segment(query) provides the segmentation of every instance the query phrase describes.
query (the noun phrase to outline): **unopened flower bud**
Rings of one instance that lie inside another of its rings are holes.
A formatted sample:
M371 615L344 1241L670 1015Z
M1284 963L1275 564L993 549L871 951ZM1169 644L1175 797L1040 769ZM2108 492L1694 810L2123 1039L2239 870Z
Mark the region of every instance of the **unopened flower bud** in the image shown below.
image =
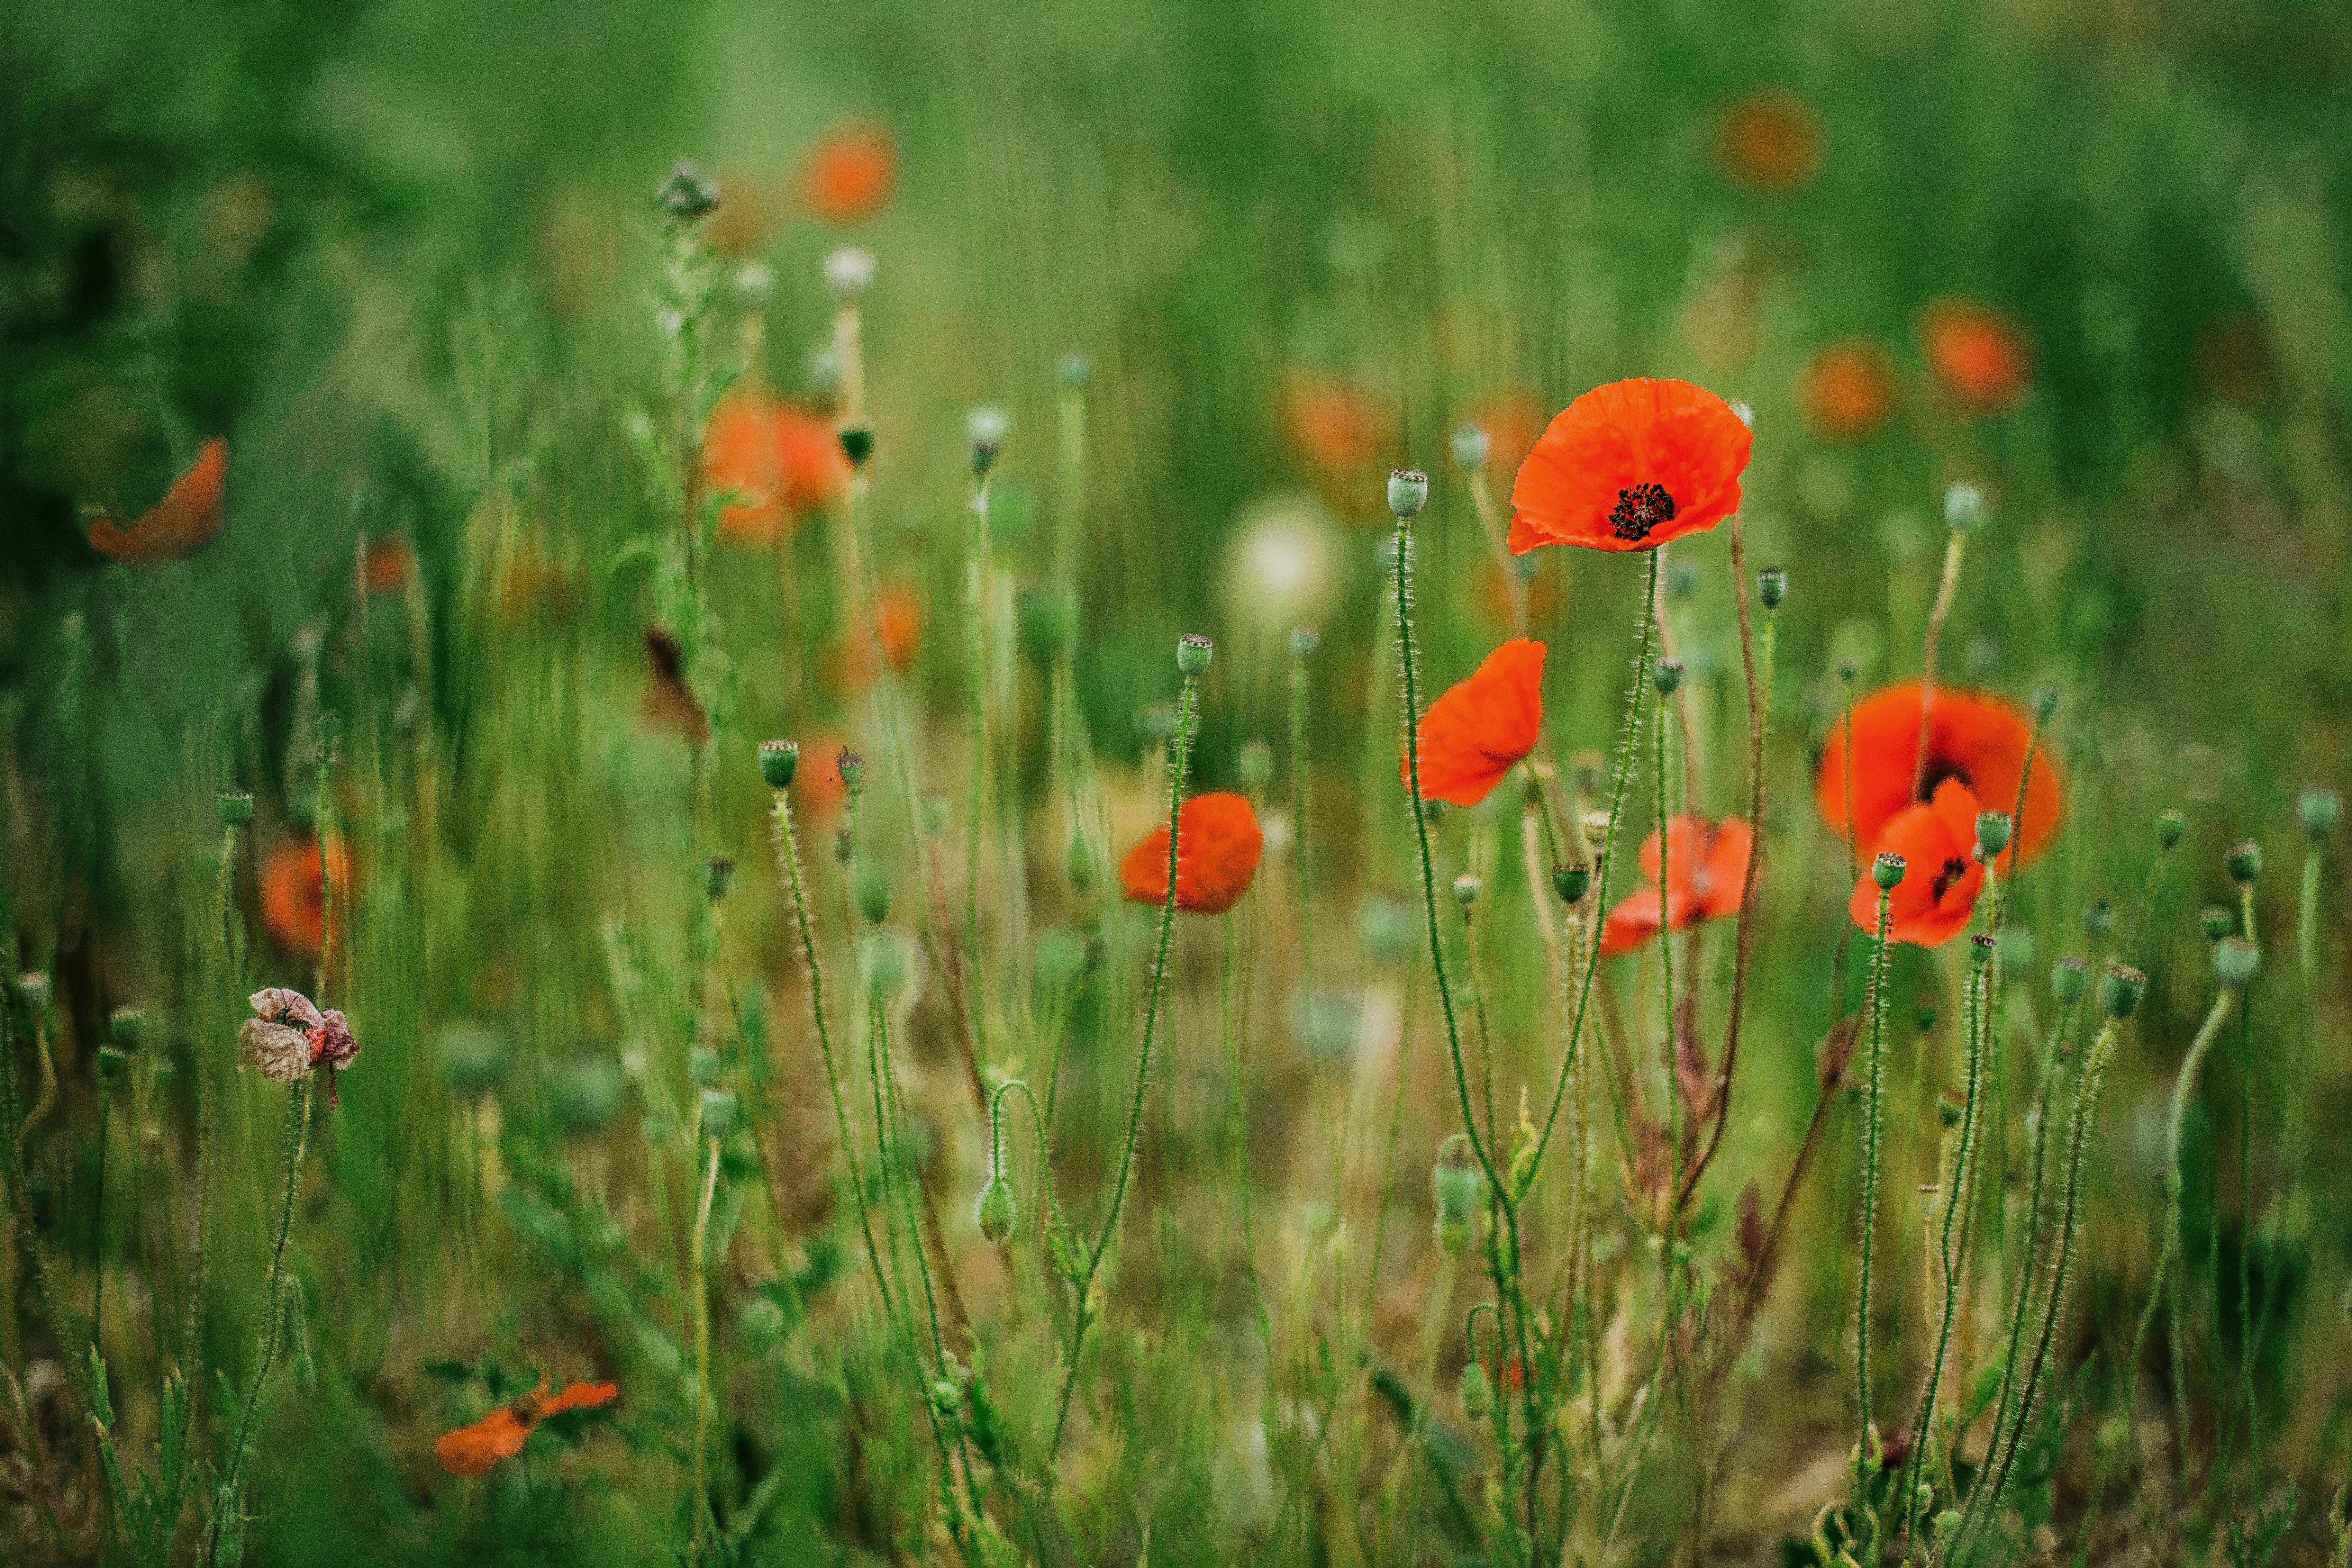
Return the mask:
M1901 855L1889 851L1876 854L1873 868L1873 878L1877 887L1885 891L1891 891L1902 881L1906 869L1906 860Z
M2216 983L2226 989L2242 989L2253 977L2260 964L2260 952L2252 943L2238 936L2225 936L2215 944L2213 959L2213 973Z
M1661 696L1670 696L1677 689L1685 671L1685 667L1680 660L1666 658L1657 661L1654 676L1656 689Z
M2179 811L2168 808L2158 813L2155 825L2156 840L2159 848L2168 851L2177 846L2184 837L2187 826L2185 816Z
M2233 931L2235 921L2234 914L2228 907L2218 904L2205 906L2200 912L2200 922L2202 932L2210 942L2217 942Z
M1989 863L2007 847L2012 836L2013 823L2009 813L1999 811L1985 811L1979 814L1976 820L1976 832L1979 861Z
M2111 900L2100 895L2086 901L2083 910L2082 925L2085 937L2095 943L2104 939L2112 928L2114 914Z
M1070 837L1066 854L1065 869L1074 889L1083 895L1090 890L1094 883L1095 874L1092 852L1084 835L1074 832Z
M735 873L735 864L730 857L711 857L704 863L706 893L712 903L722 902L730 894Z
M1003 1246L1012 1237L1018 1224L1019 1209L1017 1198L1011 1184L1000 1174L993 1174L982 1188L976 1204L976 1223L981 1235L992 1245Z
M1490 442L1486 431L1475 422L1465 422L1454 428L1450 437L1452 453L1458 466L1466 470L1475 471L1484 468L1489 457Z
M2332 835L2341 816L2341 797L2336 791L2323 786L2312 785L2303 789L2298 796L2297 809L2298 822L2305 836L2315 841L2324 840Z
M1970 943L1970 961L1973 968L1981 972L1990 963L2000 945L1996 938L1988 933L1979 932L1972 936Z
M1302 626L1294 628L1290 636L1290 652L1294 659L1304 659L1310 657L1315 651L1320 636L1315 628Z
M1787 583L1787 575L1784 568L1771 566L1759 569L1756 578L1759 599L1763 609L1769 613L1777 610L1784 601Z
M248 822L253 815L253 799L249 791L231 789L221 791L217 798L217 806L220 818L224 825L229 826L240 826Z
M1477 1167L1451 1150L1434 1163L1432 1179L1438 1246L1449 1256L1460 1256L1468 1244L1478 1202L1481 1176Z
M1491 1383L1483 1366L1476 1360L1466 1363L1461 1375L1460 1391L1461 1404L1465 1415L1475 1421L1486 1419L1491 1411L1493 1403Z
M783 791L791 785L796 772L799 752L797 743L789 740L772 740L762 742L758 749L759 766L764 781L772 791Z
M1576 904L1584 897L1591 879L1591 868L1585 864L1556 863L1551 869L1551 879L1557 894L1564 904Z
M887 921L892 904L891 885L877 868L868 865L861 868L856 881L856 897L861 915L870 924L879 926Z
M2225 862L2230 876L2242 886L2252 884L2260 876L2263 859L2261 848L2257 841L2247 839L2233 846L2226 852Z
M1185 634L1180 637L1177 649L1177 661L1181 674L1189 679L1196 679L1206 672L1213 659L1213 639L1199 634Z
M2059 959L2052 965L2051 986L2054 998L2061 1006L2073 1005L2084 995L2088 988L2089 972L2087 962L2082 958L2070 955Z
M1244 743L1240 749L1237 759L1237 773L1245 790L1253 794L1262 793L1271 780L1274 763L1272 748L1265 741L1254 739Z
M1422 510L1428 498L1429 483L1427 476L1417 469L1400 469L1392 472L1388 481L1387 499L1391 512L1401 521L1409 521Z
M824 280L829 291L837 301L849 302L861 299L870 288L876 277L877 267L876 256L872 251L860 247L843 246L827 249L822 260Z
M2102 985L2102 1004L2108 1017L2117 1022L2126 1019L2137 1008L2145 992L2147 981L2143 972L2130 966L2118 964L2109 967Z
M1454 878L1452 883L1452 890L1457 901L1466 908L1474 904L1479 894L1481 883L1477 876L1465 872Z
M1982 521L1985 510L1985 499L1981 489L1976 483L1954 482L1947 486L1944 497L1944 511L1948 527L1955 533L1965 533L1972 530Z
M854 424L842 426L837 433L837 438L844 454L854 468L862 468L871 458L875 442L875 432L871 424Z

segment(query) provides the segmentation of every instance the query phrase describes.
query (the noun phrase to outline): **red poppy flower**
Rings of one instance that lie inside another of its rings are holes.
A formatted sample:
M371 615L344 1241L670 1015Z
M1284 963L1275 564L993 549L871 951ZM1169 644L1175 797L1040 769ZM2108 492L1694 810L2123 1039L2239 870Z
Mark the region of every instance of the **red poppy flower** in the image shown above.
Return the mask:
M850 225L875 216L887 205L895 191L898 165L895 142L887 128L875 122L856 122L836 127L821 137L803 156L798 174L803 202L812 216L827 224Z
M399 534L369 541L365 548L362 565L362 574L367 591L374 595L402 592L415 568L415 552L406 538Z
M323 864L316 836L281 843L266 859L259 877L265 922L274 938L283 948L307 956L318 953L323 940L326 892L321 881L322 868L331 879L338 904L348 910L353 883L353 862L341 840L330 841Z
M1810 182L1821 161L1823 140L1818 121L1801 100L1784 92L1760 91L1738 100L1725 115L1719 129L1717 152L1720 166L1732 180L1765 191L1785 194Z
M1902 855L1905 864L1904 876L1889 895L1888 941L1933 948L1967 929L1984 879L1984 868L1974 858L1980 800L1959 778L1948 777L1937 786L1930 801L1907 805L1885 824L1877 840L1877 852ZM1880 890L1874 877L1865 870L1849 898L1849 915L1859 927L1876 932Z
M1797 402L1808 426L1823 439L1841 442L1860 441L1883 427L1901 403L1901 384L1890 355L1877 342L1865 339L1849 339L1826 346L1812 356L1800 372L1796 391Z
M1532 388L1516 387L1491 395L1474 407L1467 418L1485 431L1488 441L1487 465L1491 471L1515 473L1541 435L1547 424L1548 400Z
M876 626L883 654L892 669L903 672L911 663L919 647L921 625L919 598L909 585L893 583L881 585L877 591ZM820 667L828 688L845 695L863 689L873 675L873 661L866 632L860 626L826 647Z
M2032 731L2026 716L2008 701L1990 694L1938 686L1934 694L1921 786L1932 794L1945 779L1958 779L1988 810L2016 811L2019 784ZM1890 847L1882 841L1889 823L1915 803L1913 782L1918 761L1922 714L1921 686L1915 680L1894 683L1871 694L1853 709L1853 826L1857 853L1866 856ZM2063 805L2061 780L2045 750L2035 748L2022 810L2001 868L2004 876L2037 858L2062 828ZM1846 826L1844 720L1834 725L1822 752L1816 781L1816 805L1825 823L1843 837Z
M1603 385L1585 394L1555 417L1520 468L1514 485L1509 547L1515 554L1558 543L1615 552L1649 550L1687 533L1707 529L1737 510L1740 501L1739 478L1751 452L1749 429L1721 398L1685 382L1636 378Z
M1670 818L1664 921L1668 929L1681 929L1704 921L1737 913L1741 906L1752 846L1750 827L1743 819L1730 817L1711 825L1700 815L1685 813ZM1610 910L1603 927L1601 952L1607 957L1631 951L1658 932L1661 925L1661 899L1658 888L1660 835L1654 830L1640 846L1639 865L1650 885L1633 892Z
M142 563L188 559L210 542L221 528L226 456L226 440L214 438L205 441L195 462L173 481L157 505L126 527L103 515L90 523L87 537L94 549L117 561Z
M705 483L737 498L721 510L718 531L721 542L742 548L771 549L803 520L835 505L849 488L850 469L830 423L789 405L777 405L754 392L728 396L713 413L704 438Z
M2034 355L2025 332L2007 316L1979 302L1960 299L1945 299L1933 302L1923 314L1920 330L1923 350L1929 372L1964 415L1989 416L2004 412L2021 399L2032 379Z
M546 1394L551 1381L543 1374L537 1390L520 1396L480 1420L440 1435L435 1445L436 1458L454 1476L478 1477L520 1451L532 1431L546 1418L572 1410L598 1408L618 1398L618 1384L572 1383L551 1397Z
M1530 638L1514 638L1491 652L1471 677L1444 691L1423 714L1417 733L1421 796L1465 806L1478 805L1507 773L1539 743L1542 714L1541 680L1547 647ZM1400 757L1400 780L1412 787L1411 758Z
M1366 495L1375 493L1374 480L1395 466L1397 414L1391 402L1359 384L1327 374L1296 373L1286 378L1280 397L1281 427L1286 442L1312 474L1326 500L1345 517L1363 513Z
M1215 914L1228 909L1248 889L1262 850L1262 835L1247 797L1234 793L1208 793L1188 799L1180 809L1175 903L1180 910ZM1119 867L1123 893L1128 900L1152 905L1164 903L1168 890L1169 832L1162 823L1129 851Z

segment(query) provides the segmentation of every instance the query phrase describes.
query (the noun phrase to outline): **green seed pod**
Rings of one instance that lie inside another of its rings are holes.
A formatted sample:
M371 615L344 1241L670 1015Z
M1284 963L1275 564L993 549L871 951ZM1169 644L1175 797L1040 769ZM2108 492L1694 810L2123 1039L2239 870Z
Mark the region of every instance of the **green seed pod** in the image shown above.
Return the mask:
M1980 972L1989 964L2000 944L1999 941L1990 934L1979 932L1971 937L1969 956L1973 969Z
M1072 832L1066 854L1065 869L1074 889L1083 896L1091 890L1096 878L1092 852L1083 833Z
M2262 849L2256 840L2247 839L2233 846L2226 852L2225 862L2230 876L2242 886L2252 884L2260 877L2263 862Z
M796 772L799 752L796 742L780 739L763 742L757 750L760 769L764 781L772 791L783 791L791 785Z
M874 449L875 431L869 424L856 424L843 426L838 433L839 445L853 468L862 469L870 459Z
M731 891L735 872L735 864L730 857L712 857L705 862L705 889L709 900L714 903L723 902Z
M1000 405L984 404L972 408L967 417L967 434L970 441L971 470L976 477L985 476L995 465L1009 429L1009 416Z
M845 786L853 794L861 789L865 765L861 753L845 746L836 753L835 763L837 775Z
M625 1094L625 1083L619 1065L607 1056L584 1055L574 1058L550 1076L546 1090L551 1111L568 1132L574 1136L589 1136L606 1128L620 1110Z
M1585 864L1556 863L1551 869L1551 879L1557 894L1563 903L1571 905L1580 902L1588 890L1591 879L1591 868Z
M992 1175L980 1194L976 1207L976 1223L982 1236L992 1245L1003 1246L1012 1237L1017 1226L1019 1211L1017 1198L1011 1185L1000 1175Z
M2138 969L2118 964L2110 967L2102 984L2102 1003L2108 1017L2116 1023L2125 1020L2136 1010L2145 992L2147 982L2145 974Z
M2235 919L2233 912L2225 906L2215 904L2205 906L2200 912L2200 929L2209 942L2217 942L2234 930Z
M2089 979L2088 965L2085 960L2072 955L2056 960L2051 971L2051 986L2054 998L2060 1005L2070 1005L2081 999L2087 990Z
M1290 636L1290 651L1294 659L1304 660L1314 653L1319 639L1319 634L1315 628L1302 626L1294 628Z
M1458 902L1466 909L1475 903L1478 896L1481 885L1480 879L1474 874L1463 873L1454 878L1451 885L1452 892Z
M1677 659L1667 658L1657 661L1653 675L1657 692L1662 696L1670 696L1677 689L1685 671L1685 665Z
M2000 811L1985 811L1979 813L1976 820L1978 856L1980 862L1990 863L2008 846L2012 836L2013 823L2010 814Z
M892 902L891 885L877 867L867 864L860 868L856 879L856 897L861 915L870 925L879 926L888 920Z
M1400 469L1392 472L1388 481L1387 499L1391 512L1401 521L1409 521L1419 513L1426 504L1429 491L1429 481L1426 474L1415 469Z
M1944 513L1948 527L1952 532L1964 534L1973 530L1983 519L1985 512L1985 499L1982 489L1976 483L1954 482L1947 486L1944 497Z
M47 1011L51 994L51 982L47 971L29 969L20 973L17 978L17 989L28 1012L37 1019Z
M691 1079L698 1088L708 1088L719 1083L721 1074L721 1060L718 1051L710 1047L698 1047L689 1051L689 1071Z
M1485 1420L1490 1413L1493 1405L1491 1383L1482 1365L1475 1360L1465 1364L1460 1382L1460 1399L1465 1415L1474 1421Z
M506 1037L496 1026L483 1021L460 1018L444 1024L436 1037L435 1057L443 1079L456 1093L468 1098L496 1089L508 1071L511 1053Z
M1213 642L1208 637L1199 634L1184 634L1179 640L1176 657L1180 673L1189 679L1196 679L1204 674L1210 666L1213 652Z
M1933 994L1923 993L1915 1000L1915 1014L1918 1033L1925 1034L1932 1029L1938 1016L1938 1007L1937 999Z
M2299 795L2297 807L2298 822L2305 834L2315 842L2326 839L2333 834L2340 819L2342 805L2340 795L2335 791L2323 786L2314 785L2305 787Z
M253 799L248 790L222 790L217 798L217 808L221 821L226 826L239 826L248 822L253 815Z
M1873 877L1876 886L1885 891L1891 891L1902 881L1906 869L1906 861L1901 855L1889 851L1877 854L1873 864Z
M1237 759L1237 773L1245 791L1254 795L1263 793L1271 780L1274 763L1273 749L1265 741L1254 739L1244 743L1240 749Z
M943 837L950 824L950 804L945 794L936 791L924 793L919 803L918 809L920 827L925 836L935 840Z
M2082 924L2084 934L2094 943L2100 942L2108 934L2112 927L2114 915L2112 901L2102 895L2087 900L2084 908Z
M2184 837L2187 826L2185 816L2178 810L2168 808L2158 815L2155 825L2156 840L2160 849L2168 850L2177 846Z
M97 1055L97 1070L101 1079L110 1081L121 1076L131 1063L131 1053L113 1044L100 1046Z
M1775 611L1784 603L1787 581L1785 569L1775 566L1761 568L1757 574L1758 596L1762 608L1769 613Z
M136 1054L142 1047L145 1040L147 1016L142 1009L131 1005L114 1008L110 1020L110 1035L114 1047L126 1055Z
M2260 965L2260 952L2252 943L2237 936L2225 936L2214 945L2213 970L2217 984L2228 990L2242 989L2250 983Z
M715 1139L724 1138L731 1127L735 1117L738 1103L736 1092L724 1085L703 1089L699 1097L701 1124L704 1133Z

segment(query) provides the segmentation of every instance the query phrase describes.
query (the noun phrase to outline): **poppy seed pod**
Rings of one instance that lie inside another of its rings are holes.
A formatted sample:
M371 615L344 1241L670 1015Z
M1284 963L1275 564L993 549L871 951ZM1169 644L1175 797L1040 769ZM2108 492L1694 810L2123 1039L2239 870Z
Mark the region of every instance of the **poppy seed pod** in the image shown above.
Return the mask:
M1089 891L1094 884L1095 874L1092 852L1083 834L1072 833L1066 854L1065 869L1073 889L1082 895Z
M2253 977L2260 964L2260 952L2252 943L2237 936L2224 936L2214 948L2213 971L2216 983L2226 989L2242 989Z
M1388 481L1387 499L1391 512L1401 521L1410 521L1426 505L1429 485L1427 475L1416 469L1400 469L1392 472Z
M1304 659L1313 655L1320 637L1316 628L1302 626L1293 629L1290 637L1290 653L1295 659Z
M862 786L864 762L861 754L845 746L836 755L835 762L837 775L844 785L854 794Z
M2082 925L2085 937L2094 942L2101 941L2109 933L2113 923L2113 906L2110 900L2101 895L2087 900L2083 910Z
M16 985L27 1011L37 1018L47 1011L50 996L50 979L47 972L39 970L26 970L18 974Z
M1976 817L1976 832L1979 860L1989 863L2007 847L2012 836L2013 823L2010 814L2000 811L1983 811Z
M1579 903L1587 892L1591 878L1591 868L1585 864L1556 863L1551 869L1551 878L1556 892L1564 904Z
M1451 885L1453 893L1458 902L1466 908L1474 904L1478 896L1481 885L1480 879L1474 874L1465 873L1454 878Z
M1082 353L1064 353L1056 362L1056 374L1059 384L1065 390L1078 391L1087 388L1094 379L1097 369L1091 357Z
M714 903L723 902L731 891L735 872L735 864L730 857L712 857L705 862L705 887L709 900Z
M1678 688L1685 668L1679 660L1668 658L1659 660L1654 668L1654 677L1655 687L1661 696L1671 696Z
M2234 931L2235 918L2231 910L2224 905L2213 904L2206 906L2200 910L2200 929L2209 942L2217 942Z
M1209 668L1213 655L1213 642L1208 637L1199 634L1186 634L1179 637L1176 658L1180 671L1187 679L1196 679L1205 673Z
M797 742L788 740L772 740L762 742L758 749L759 766L764 781L772 791L782 791L790 786L795 775L799 753Z
M1890 891L1901 882L1906 869L1906 863L1902 855L1883 851L1874 858L1872 875L1875 883L1882 890Z
M130 1064L131 1057L130 1052L116 1045L109 1044L100 1047L97 1054L97 1070L102 1079L110 1080L120 1076Z
M2102 1004L2108 1017L2116 1023L2125 1020L2136 1010L2145 992L2147 982L2144 973L2130 966L2118 964L2110 966L2102 984Z
M990 404L983 404L973 408L967 416L967 433L971 445L971 468L975 476L984 476L992 469L1000 455L1009 426L1009 418L1003 407Z
M2233 846L2226 852L2225 862L2230 876L2241 885L2250 885L2259 878L2262 868L2262 851L2257 841L2247 839Z
M936 791L925 792L919 803L918 810L920 827L926 837L935 839L943 837L950 825L950 804L944 794Z
M856 882L856 897L861 915L871 925L881 925L888 920L892 900L890 884L877 868L869 865L861 868Z
M110 1032L112 1045L124 1053L136 1053L143 1044L146 1027L146 1015L142 1009L131 1005L114 1008L110 1019Z
M2297 808L2298 822L2305 836L2315 841L2324 840L2332 835L2341 816L2341 797L2335 790L2313 784L2303 789L2298 798Z
M229 826L240 826L248 822L253 815L253 801L250 792L243 790L223 790L217 797L217 806L220 818L224 825Z
M1984 519L1985 499L1981 489L1974 483L1956 482L1947 485L1944 495L1944 510L1947 525L1954 533L1965 533L1974 529Z
M873 252L861 247L845 246L827 249L821 262L824 279L828 289L837 300L846 302L857 300L869 289L876 277L877 263Z
M1932 1029L1939 1014L1936 997L1931 994L1923 994L1915 999L1915 1017L1918 1032L1924 1035Z
M1017 1198L1010 1184L1000 1174L991 1176L979 1195L975 1214L977 1227L983 1237L992 1245L1002 1246L1011 1238L1017 1226L1019 1212Z
M719 1082L721 1069L720 1058L715 1049L698 1047L689 1051L689 1071L692 1081L698 1089L711 1087Z
M1848 657L1841 659L1836 666L1836 671L1842 682L1849 687L1853 683L1859 673L1859 662L1854 658Z
M2037 725L2047 725L2053 717L2059 704L2059 693L2053 686L2044 685L2036 689L2032 698L2032 712Z
M2177 810L2168 808L2158 815L2155 826L2156 839L2159 848L2168 851L2177 846L2184 837L2187 826L2185 816Z
M837 438L844 455L855 468L862 468L870 459L874 449L875 431L869 424L845 425L838 432Z
M1970 945L1970 957L1972 967L1979 972L1986 967L1994 955L2000 944L1996 938L1988 933L1979 932L1972 936Z
M2082 958L2069 955L2056 960L2052 968L2051 985L2053 996L2060 1005L2072 1005L2086 994L2088 986L2088 963Z
M1485 1420L1492 1409L1492 1389L1490 1381L1482 1365L1475 1360L1465 1364L1460 1382L1460 1397L1465 1415L1474 1421Z
M1486 431L1475 422L1465 422L1454 428L1450 437L1452 453L1458 466L1470 472L1484 468L1488 459L1491 444Z
M1780 567L1772 566L1760 569L1757 574L1757 586L1759 600L1767 613L1776 611L1784 601L1787 582L1786 571Z
M1239 750L1236 765L1239 777L1245 790L1255 793L1262 793L1270 782L1273 773L1274 760L1272 747L1265 741L1254 739L1244 743Z
M655 201L665 216L680 223L695 223L715 213L720 204L720 193L716 184L705 176L694 162L681 160L657 188Z

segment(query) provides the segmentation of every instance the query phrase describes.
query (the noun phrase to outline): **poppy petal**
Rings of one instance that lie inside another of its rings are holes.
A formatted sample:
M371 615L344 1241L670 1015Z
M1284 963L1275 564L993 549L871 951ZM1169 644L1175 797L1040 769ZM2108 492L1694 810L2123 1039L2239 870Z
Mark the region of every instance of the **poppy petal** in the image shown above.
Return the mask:
M462 1477L478 1477L520 1451L531 1430L531 1424L518 1417L510 1408L502 1407L478 1421L440 1435L435 1445L435 1456L448 1472Z
M620 1391L616 1383L590 1384L574 1382L540 1405L539 1415L541 1419L572 1410L598 1408L617 1399Z
M1200 913L1219 913L1229 908L1248 889L1262 850L1263 837L1247 797L1226 791L1196 795L1184 803L1178 814L1180 835L1177 848L1176 905L1179 909ZM1160 905L1168 896L1169 828L1162 823L1129 851L1119 867L1124 896L1129 901Z
M108 517L93 521L87 535L93 547L114 560L142 563L184 560L194 555L216 535L222 523L226 442L215 437L204 442L195 463L176 478L156 506L125 528Z
M2046 749L2034 746L2030 775L2025 763L2033 731L2026 714L2000 697L1962 689L1937 687L1927 712L1925 781L1931 786L1958 777L1985 806L2017 811L2020 776L2026 778L2022 807L2002 868L2004 876L2035 860L2063 826L2063 784ZM1856 846L1874 849L1889 820L1913 803L1912 782L1920 761L1922 691L1916 679L1885 686L1853 706L1852 716L1852 825ZM1841 718L1823 746L1816 779L1816 805L1825 823L1843 837L1848 811L1844 784L1846 721Z
M1646 887L1631 893L1610 910L1604 921L1600 952L1603 957L1615 956L1631 952L1660 931L1660 895L1654 887Z
M1493 650L1471 677L1448 689L1424 710L1417 734L1421 796L1465 806L1477 805L1512 767L1534 750L1540 738L1542 713L1541 681L1546 652L1544 643L1517 637ZM1412 759L1400 757L1400 780L1411 786Z
M1888 897L1888 941L1928 947L1937 946L1968 929L1985 873L1973 858L1978 805L1973 794L1956 779L1940 784L1933 801L1907 805L1886 825L1879 839L1879 851L1899 854L1906 859L1905 874ZM1849 899L1849 914L1858 927L1876 931L1879 893L1874 879L1865 873Z
M1748 427L1722 399L1686 382L1637 378L1594 388L1555 417L1518 470L1510 498L1515 512L1509 548L1519 554L1543 544L1567 544L1614 552L1650 550L1682 535L1708 529L1738 509L1739 478L1748 460L1752 438Z

